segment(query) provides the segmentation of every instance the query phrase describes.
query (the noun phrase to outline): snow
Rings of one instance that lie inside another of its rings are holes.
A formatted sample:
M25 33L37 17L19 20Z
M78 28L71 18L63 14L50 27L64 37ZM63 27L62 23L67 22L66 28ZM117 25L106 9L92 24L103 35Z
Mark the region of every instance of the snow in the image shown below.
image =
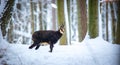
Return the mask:
M8 46L9 45L7 41L3 39L1 29L0 27L0 51L2 49L6 49Z
M56 4L52 3L51 2L51 6L54 8L57 8Z
M85 40L81 43L77 42L73 42L73 43L77 43L78 44L65 46L55 45L55 46L52 53L48 52L49 48L49 46L41 46L38 50L32 49L28 49L29 45L15 44L10 44L9 45L5 51L3 56L0 60L0 65L4 65L5 63L9 65L120 65L120 58L119 60L120 54L120 45L115 44L111 44L105 41L101 38L97 37L99 38ZM8 44L7 42L2 42L2 44L4 43Z

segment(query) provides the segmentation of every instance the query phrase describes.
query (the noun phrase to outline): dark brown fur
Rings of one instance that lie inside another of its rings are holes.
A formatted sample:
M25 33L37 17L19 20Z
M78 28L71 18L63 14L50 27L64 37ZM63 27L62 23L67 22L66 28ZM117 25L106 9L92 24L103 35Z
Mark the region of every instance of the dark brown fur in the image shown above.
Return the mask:
M52 52L54 45L61 37L62 35L62 33L60 33L60 30L64 32L63 30L64 26L63 24L58 31L47 30L39 31L34 32L32 36L32 39L34 43L28 48L31 49L36 46L35 50L36 48L36 50L40 47L40 43L44 42L48 42L46 43L50 44L50 52Z

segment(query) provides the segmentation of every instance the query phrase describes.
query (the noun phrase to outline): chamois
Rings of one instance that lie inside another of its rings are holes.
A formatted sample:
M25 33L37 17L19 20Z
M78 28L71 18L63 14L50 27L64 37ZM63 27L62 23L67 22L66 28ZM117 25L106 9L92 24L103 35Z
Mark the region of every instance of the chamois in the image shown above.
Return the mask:
M50 45L50 51L48 52L52 52L53 48L55 43L60 39L64 32L64 27L63 23L57 31L49 30L42 30L34 32L32 36L32 39L34 43L28 48L31 49L36 46L35 50L36 50L40 47L41 43L46 42Z

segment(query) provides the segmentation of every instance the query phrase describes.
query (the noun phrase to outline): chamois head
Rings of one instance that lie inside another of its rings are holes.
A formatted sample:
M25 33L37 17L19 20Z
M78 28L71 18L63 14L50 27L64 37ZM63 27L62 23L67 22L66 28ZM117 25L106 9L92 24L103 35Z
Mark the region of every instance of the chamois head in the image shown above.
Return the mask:
M59 31L62 35L64 32L64 24L62 24L59 29Z

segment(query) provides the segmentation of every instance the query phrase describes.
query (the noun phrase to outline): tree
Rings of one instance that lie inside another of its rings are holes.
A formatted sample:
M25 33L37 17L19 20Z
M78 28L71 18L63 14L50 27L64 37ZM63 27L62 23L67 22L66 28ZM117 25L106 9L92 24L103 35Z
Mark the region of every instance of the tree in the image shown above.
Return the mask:
M108 4L109 2L107 0L106 5L106 41L110 41L108 39Z
M117 23L116 36L115 43L120 44L120 1L118 1L120 0L116 1L117 7Z
M77 13L78 15L77 10L77 0L70 0L70 4L68 3L67 5L71 5L66 7L68 7L68 17L69 23L70 29L69 27L70 31L70 35L71 39L70 37L71 41L78 41L78 18Z
M71 29L70 25L71 27L70 15L70 0L67 0L67 9L68 15L68 19L69 25L68 23L69 27L69 44L71 44Z
M56 21L57 19L56 15L57 17L56 12L56 8L54 7L52 7L52 29L56 30L57 28L56 29L57 24L56 26L57 22ZM52 5L55 6L56 2L56 0L52 0Z
M89 26L88 24L89 28L89 33L88 33L91 39L92 38L96 38L98 35L98 0L89 0L88 3L88 11L89 17L88 18Z
M13 24L11 19L8 24L9 30L8 28L7 38L8 42L13 43Z
M34 26L35 28L34 23L35 25L34 20L34 2L31 2L34 0L29 0L31 1L30 4L31 14L30 18L31 16L31 24L32 32L30 33L33 33L35 31Z
M115 43L115 36L116 24L115 16L114 11L115 13L113 3L112 1L110 2L111 12L112 24L111 23L112 28L111 26L112 30L112 43Z
M57 9L58 13L58 20L59 26L64 23L65 19L64 14L64 0L57 0L58 11ZM67 41L66 33L66 29L65 28L65 33L64 34L60 40L60 44L62 45L66 45Z
M39 17L40 21L39 26L40 24L40 30L43 30L43 26L42 17L42 13L43 12L39 13ZM41 12L42 10L42 2L39 2L39 8Z
M82 41L85 37L87 30L87 13L86 0L77 0L78 8L78 29L79 37L79 41Z
M11 11L12 13L14 2L16 0L8 0L6 5L2 13L3 13L3 15L0 20L1 26L0 24L1 28L3 37L4 36L6 36L7 32L7 30L6 30L10 19L12 14Z
M104 1L99 3L101 4L101 8L100 6L101 10L101 12L100 10L101 14L101 19L103 20L99 21L103 24L101 25L102 27L102 33L101 35L105 41L106 39L106 14L105 16L106 12L106 8L105 5L106 7L106 2ZM99 25L100 25L100 24L99 23Z
M67 32L71 30L70 29L69 19L68 12L68 8L67 4L68 4L67 0L64 0L64 13L65 19L66 29L67 39L67 43L70 44L71 44L70 33L71 32Z

